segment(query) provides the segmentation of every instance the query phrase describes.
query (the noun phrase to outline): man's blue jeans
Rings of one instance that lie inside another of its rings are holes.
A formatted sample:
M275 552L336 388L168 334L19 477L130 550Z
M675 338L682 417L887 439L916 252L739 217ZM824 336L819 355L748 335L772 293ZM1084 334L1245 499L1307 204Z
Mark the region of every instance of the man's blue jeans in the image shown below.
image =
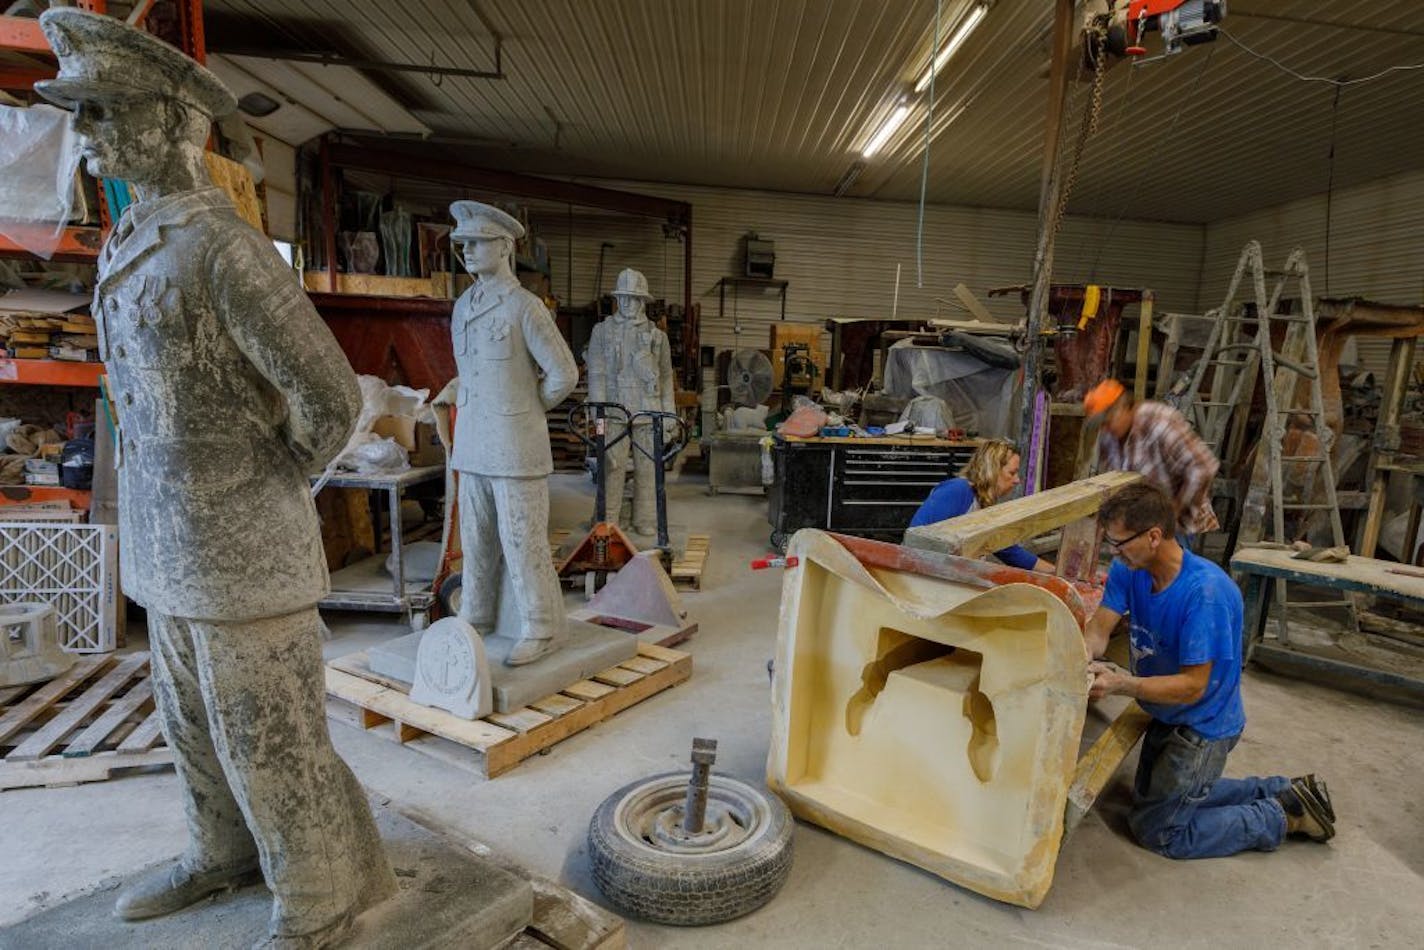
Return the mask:
M1132 831L1141 845L1164 856L1179 859L1218 857L1253 849L1269 851L1278 847L1286 833L1285 811L1274 796L1289 788L1289 779L1282 777L1227 779L1221 777L1225 762L1239 735L1210 741L1186 726L1173 726L1154 720L1145 733L1134 788L1134 804L1128 820Z

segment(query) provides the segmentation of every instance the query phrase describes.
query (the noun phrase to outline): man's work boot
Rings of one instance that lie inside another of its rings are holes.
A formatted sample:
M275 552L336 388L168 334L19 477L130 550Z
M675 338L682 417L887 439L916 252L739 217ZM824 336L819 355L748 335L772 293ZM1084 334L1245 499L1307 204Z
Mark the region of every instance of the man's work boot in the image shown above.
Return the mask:
M505 660L505 665L513 667L524 665L534 662L552 653L557 649L553 639L549 637L539 638L526 637L516 643Z
M1293 787L1275 796L1285 812L1288 835L1301 835L1313 841L1326 842L1335 835L1334 826L1322 804L1309 790L1303 787L1296 787L1293 782Z
M223 871L200 872L189 870L181 859L175 863L154 869L127 887L118 897L115 904L115 914L124 920L140 920L169 914L188 906L216 892L235 889L260 882L263 878L255 859L251 865Z
M1323 780L1312 773L1291 779L1291 788L1298 791L1303 790L1307 792L1317 800L1323 808L1327 818L1332 823L1336 822L1336 817L1326 784Z
M253 945L252 950L325 950L338 945L352 933L353 919L350 914L345 914L332 923L318 930L298 935L284 935L272 933Z

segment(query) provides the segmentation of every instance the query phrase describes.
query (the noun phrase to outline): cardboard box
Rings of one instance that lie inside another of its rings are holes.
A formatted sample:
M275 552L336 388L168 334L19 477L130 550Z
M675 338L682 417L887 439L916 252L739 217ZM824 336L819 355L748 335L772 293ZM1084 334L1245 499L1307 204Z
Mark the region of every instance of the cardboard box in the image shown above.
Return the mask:
M445 452L433 423L417 422L413 417L389 416L378 417L371 431L380 436L392 438L408 452L412 466L444 465Z

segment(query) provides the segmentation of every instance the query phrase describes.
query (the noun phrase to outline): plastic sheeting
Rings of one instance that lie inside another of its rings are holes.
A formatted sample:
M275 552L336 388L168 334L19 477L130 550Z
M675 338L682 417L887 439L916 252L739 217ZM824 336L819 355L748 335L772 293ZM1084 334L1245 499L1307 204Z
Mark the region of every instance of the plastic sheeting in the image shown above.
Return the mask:
M944 400L936 396L916 396L901 413L899 421L911 423L915 429L929 429L941 434L955 427L953 414Z
M408 452L393 439L377 436L371 430L380 417L390 415L420 418L431 413L426 401L430 391L426 389L417 390L404 386L390 386L376 376L359 375L357 379L362 397L362 408L347 445L327 467L311 492L315 496L338 469L365 474L395 474L410 469Z
M909 400L919 396L934 396L944 401L948 406L956 427L987 437L1007 436L1015 421L1013 410L1019 387L1017 370L993 365L967 352L937 347L916 346L909 340L894 344L889 350L884 373L884 393Z
M80 157L75 136L71 130L69 113L49 105L36 105L28 108L0 106L0 233L35 255L48 259L58 245L64 227L70 219L74 190L74 178Z

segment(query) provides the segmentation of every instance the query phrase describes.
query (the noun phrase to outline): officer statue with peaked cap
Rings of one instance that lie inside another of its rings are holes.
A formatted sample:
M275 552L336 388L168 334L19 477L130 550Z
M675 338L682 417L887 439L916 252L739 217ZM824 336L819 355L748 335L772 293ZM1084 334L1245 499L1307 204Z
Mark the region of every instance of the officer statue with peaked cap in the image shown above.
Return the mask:
M618 306L615 313L594 326L587 349L589 401L621 403L631 414L646 410L675 413L675 387L668 336L645 315L646 303L652 299L644 274L629 267L619 274L612 293ZM605 489L609 520L622 525L621 507L631 455L633 482L632 528L637 535L653 535L656 530L656 488L654 480L652 421L645 417L632 424L633 433L610 447L605 455ZM617 438L625 428L621 418L609 417L605 434L607 441Z
M504 662L512 667L533 662L560 647L567 621L548 541L549 498L547 477L554 471L545 412L560 403L578 385L578 366L544 302L518 284L510 265L515 240L525 234L522 224L498 208L473 201L456 201L450 206L455 223L450 240L462 245L462 261L477 281L456 301L451 320L453 346L458 370L455 430L450 464L460 475L458 496L463 564L460 616L485 635L494 632L498 618L502 575L507 571L520 619L519 637Z
M395 892L395 885L363 790L332 747L325 719L318 601L330 587L308 476L344 446L361 404L355 377L340 349L269 240L241 220L225 194L209 181L202 156L212 120L235 111L235 99L216 77L170 46L117 20L71 8L53 8L42 14L40 23L60 62L59 77L36 84L37 92L68 109L91 175L128 180L138 192L102 249L93 311L121 427L117 440L122 581L126 594L147 608L157 710L174 756L191 836L182 858L139 879L119 895L115 912L130 921L162 915L262 875L274 897L269 933L258 947L318 948L340 941L359 911Z

